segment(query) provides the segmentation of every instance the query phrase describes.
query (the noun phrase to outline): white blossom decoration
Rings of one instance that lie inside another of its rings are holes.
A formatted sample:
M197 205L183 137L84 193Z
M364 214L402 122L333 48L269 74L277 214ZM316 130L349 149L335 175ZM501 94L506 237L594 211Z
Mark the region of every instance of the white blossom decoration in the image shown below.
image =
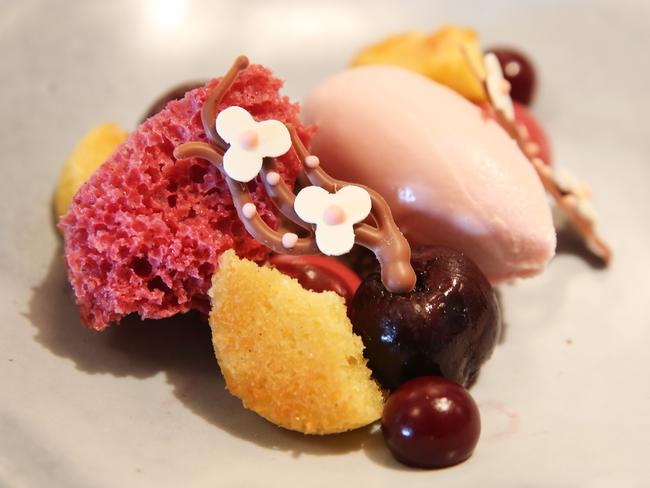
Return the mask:
M291 148L291 138L288 130L283 123L277 120L255 121L248 111L238 106L230 106L219 113L216 118L216 130L220 137L230 145L223 157L224 170L229 177L237 181L245 183L255 178L261 169L264 157L277 157L286 153Z
M330 193L321 187L309 186L302 189L297 195L294 202L294 208L298 216L307 223L311 223L316 225L315 237L318 248L324 254L332 256L338 256L349 252L353 247L355 240L353 225L364 220L370 213L372 205L370 195L366 189L356 186L345 186L335 193Z
M486 72L486 77L485 81L489 97L494 107L501 111L508 121L514 121L515 116L514 111L514 106L510 94L510 84L504 77L501 65L497 57L494 53L487 53L484 57L484 61Z

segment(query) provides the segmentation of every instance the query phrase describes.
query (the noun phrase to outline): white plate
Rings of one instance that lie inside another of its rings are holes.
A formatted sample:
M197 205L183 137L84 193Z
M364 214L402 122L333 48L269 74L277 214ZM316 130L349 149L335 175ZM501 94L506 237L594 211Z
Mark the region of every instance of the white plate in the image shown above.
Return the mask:
M0 486L325 486L641 486L646 484L647 437L650 433L650 388L647 347L650 342L649 242L650 178L648 123L650 74L646 51L650 43L650 9L647 2L581 2L497 0L483 3L417 1L413 2L187 2L183 1L41 2L27 0L0 4L1 99L0 148L3 160L0 260L0 365ZM430 30L447 21L477 26L485 45L504 41L530 52L543 75L535 110L552 137L556 159L592 182L604 232L617 252L612 268L598 271L577 255L560 253L544 276L503 288L508 337L485 368L472 393L482 407L484 431L475 455L463 465L440 471L413 471L392 462L377 434L364 431L326 438L307 438L275 428L245 410L225 392L212 355L206 326L130 324L99 334L82 329L66 286L58 238L51 224L50 198L60 166L77 139L93 125L110 119L132 128L147 104L163 90L181 80L221 74L238 52L269 66L287 80L286 93L298 99L323 77L344 67L356 49L387 34L415 28Z

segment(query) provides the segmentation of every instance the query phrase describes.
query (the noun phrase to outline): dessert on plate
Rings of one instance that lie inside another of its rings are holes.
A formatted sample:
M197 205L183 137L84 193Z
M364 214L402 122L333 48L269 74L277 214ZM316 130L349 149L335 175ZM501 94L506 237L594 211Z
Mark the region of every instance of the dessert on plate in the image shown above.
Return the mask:
M528 69L526 58L507 49L483 55L473 32L449 26L433 36L414 34L394 37L359 54L351 68L319 84L306 99L301 121L299 106L278 93L282 83L267 69L239 56L222 78L170 90L146 112L148 116L129 136L114 126L101 126L82 141L66 165L55 198L68 272L84 325L100 331L133 312L143 318L161 318L197 309L209 320L217 360L230 392L242 400L243 405L279 426L308 434L327 434L351 430L380 420L388 447L398 460L417 467L444 467L470 457L481 433L479 411L467 390L493 352L501 332L500 312L494 285L541 272L555 253L555 234L547 192L559 203L596 253L609 260L609 249L596 233L584 186L554 170L544 132L525 106L534 90L517 76ZM376 262L361 280L354 270L362 267L352 250L365 247ZM511 102L510 86L523 103ZM517 61L521 66L516 74L508 63Z

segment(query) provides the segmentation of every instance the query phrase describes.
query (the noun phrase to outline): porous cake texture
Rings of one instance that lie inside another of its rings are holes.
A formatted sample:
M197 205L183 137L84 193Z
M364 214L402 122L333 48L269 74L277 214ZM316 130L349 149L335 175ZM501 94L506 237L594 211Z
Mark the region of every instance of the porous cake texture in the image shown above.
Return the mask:
M384 399L381 390L372 378L363 355L364 347L360 337L353 333L343 299L333 292L316 293L306 290L295 280L269 267L261 267L251 261L238 258L232 250L222 255L211 292L213 306L210 317L215 352L229 391L242 400L244 405L270 421L285 428L309 434L326 434L346 431L366 425L381 417Z
M199 115L203 104L219 80L212 80L207 85L188 92L183 99L170 102L162 111L145 121L109 158L78 191L68 212L59 222L65 239L65 255L69 278L75 293L83 323L94 329L101 330L131 313L137 313L143 318L162 318L197 309L207 314L209 307L207 292L220 255L227 249L235 249L240 256L259 261L267 257L268 249L250 237L237 217L231 196L219 171L207 161L195 159L175 160L173 153L175 147L185 142L207 140ZM240 73L220 105L219 111L234 104L245 108L258 120L275 119L295 125L301 138L308 145L314 130L299 122L299 106L278 94L283 83L262 66L252 65ZM278 225L275 209L259 183L251 182L249 187L261 216L272 228ZM300 163L293 150L278 159L278 171L287 183L292 185L300 170Z

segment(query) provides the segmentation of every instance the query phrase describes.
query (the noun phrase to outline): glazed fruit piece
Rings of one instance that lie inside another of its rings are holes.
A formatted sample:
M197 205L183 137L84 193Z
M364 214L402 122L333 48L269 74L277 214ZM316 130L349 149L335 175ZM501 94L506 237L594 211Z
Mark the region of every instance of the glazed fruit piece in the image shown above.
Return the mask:
M482 53L474 30L448 25L429 35L419 32L413 32L392 36L377 44L368 47L358 54L351 64L355 66L371 64L396 65L417 72L451 88L471 101L480 102L485 100L485 94L467 62L466 55L470 57L475 65L481 66Z
M118 146L126 140L128 133L113 123L104 123L92 129L79 141L66 162L61 172L55 193L54 201L56 217L60 217L66 213L74 195L95 171L115 150Z
M535 68L529 58L521 52L515 49L506 47L495 47L486 50L495 54L499 60L502 67L505 79L511 84L511 96L514 100L526 105L531 105L536 91L537 79Z
M345 299L346 305L350 304L361 281L357 274L345 265L330 257L318 255L305 255L301 256L287 255L272 255L269 260L269 264L281 272L298 280L302 287L311 291L319 292L326 291L333 291Z
M498 338L500 327L500 314L494 290L477 266L461 253L443 248L428 248L413 252L412 263L417 274L417 283L414 291L408 294L392 294L384 288L377 273L369 275L361 284L354 298L350 312L355 333L361 336L366 348L364 353L375 378L385 387L392 390L411 378L427 375L441 375L467 387L473 382L482 364L490 357Z
M210 293L213 305L210 317L215 352L229 391L242 400L244 405L270 421L285 428L311 434L336 433L364 426L380 418L383 407L383 396L366 365L361 339L353 333L342 298L332 292L315 293L306 290L295 280L269 267L261 267L250 261L237 258L233 251L228 251L221 256Z
M411 466L426 468L441 468L459 463L470 457L479 439L481 427L480 416L475 402L466 390L456 383L440 377L418 377L400 386L387 400L381 422L382 432L387 445L394 456L398 461Z
M176 85L165 92L156 99L149 107L146 111L144 116L141 118L140 123L144 122L148 118L158 113L172 100L179 100L183 98L186 92L197 88L204 85L207 81L203 80L201 81L190 81Z

